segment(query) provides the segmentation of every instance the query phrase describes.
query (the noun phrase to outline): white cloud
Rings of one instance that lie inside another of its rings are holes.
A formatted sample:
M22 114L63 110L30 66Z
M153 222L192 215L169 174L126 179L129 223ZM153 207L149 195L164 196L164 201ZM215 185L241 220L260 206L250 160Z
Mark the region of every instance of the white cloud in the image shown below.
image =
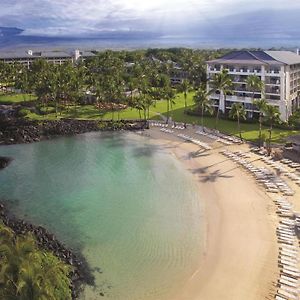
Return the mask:
M251 11L257 11L266 9L271 11L283 9L288 7L292 9L300 9L300 1L290 0L200 0L81 0L1 0L0 21L0 26L18 26L25 29L25 34L71 35L73 34L96 33L102 30L141 30L167 32L179 30L197 25L205 24L222 17L236 13L243 13Z

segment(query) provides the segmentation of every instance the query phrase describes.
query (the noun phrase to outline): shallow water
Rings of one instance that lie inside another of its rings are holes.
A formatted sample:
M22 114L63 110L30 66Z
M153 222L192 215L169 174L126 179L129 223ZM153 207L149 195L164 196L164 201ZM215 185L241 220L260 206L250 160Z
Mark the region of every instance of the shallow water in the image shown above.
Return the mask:
M11 165L0 172L0 199L7 201L18 216L36 224L41 224L51 231L68 246L81 251L93 270L96 280L96 288L87 287L81 299L159 300L171 299L184 285L197 268L203 240L203 209L196 185L188 171L184 170L180 163L164 149L150 143L150 139L131 133L104 134L100 132L81 135L26 145L0 146L0 155L6 155L15 158ZM101 291L106 296L100 297Z

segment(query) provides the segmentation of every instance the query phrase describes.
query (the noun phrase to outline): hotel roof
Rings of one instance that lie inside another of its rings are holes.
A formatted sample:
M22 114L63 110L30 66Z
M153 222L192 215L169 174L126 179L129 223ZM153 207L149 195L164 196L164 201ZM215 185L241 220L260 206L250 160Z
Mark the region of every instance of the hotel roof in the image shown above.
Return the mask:
M19 50L15 51L10 51L4 52L0 51L0 59L16 59L45 58L72 58L73 56L72 54L64 51L32 51L32 54L29 54L29 51L23 50ZM90 51L80 51L80 56L86 57L90 57L95 55Z
M300 63L300 56L290 51L248 51L245 50L241 51L234 51L226 54L218 59L208 61L207 63L215 63L230 64L230 63L251 65L251 64L255 65L259 64L268 65L289 65L296 64Z

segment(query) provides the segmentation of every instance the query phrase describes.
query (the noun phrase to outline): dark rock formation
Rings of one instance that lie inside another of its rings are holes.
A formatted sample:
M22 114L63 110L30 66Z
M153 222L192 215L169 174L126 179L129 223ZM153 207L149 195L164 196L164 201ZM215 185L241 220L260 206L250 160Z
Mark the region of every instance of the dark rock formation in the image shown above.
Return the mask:
M85 120L65 119L53 121L31 121L17 118L19 119L0 119L0 145L10 144L29 143L42 140L43 139L48 139L52 137L72 135L94 131L121 130L139 130L147 128L147 122L138 120L105 121L93 121Z
M9 165L9 164L12 160L12 159L8 157L4 157L0 156L0 170L3 169Z

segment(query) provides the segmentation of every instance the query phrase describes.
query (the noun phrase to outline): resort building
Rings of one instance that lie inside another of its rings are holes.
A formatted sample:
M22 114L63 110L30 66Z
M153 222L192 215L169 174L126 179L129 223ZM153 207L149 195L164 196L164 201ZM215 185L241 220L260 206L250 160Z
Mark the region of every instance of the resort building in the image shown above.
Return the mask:
M233 82L233 92L229 95L224 96L214 92L210 97L213 101L215 107L219 106L221 111L227 115L233 103L238 102L242 103L247 113L248 118L252 118L253 113L258 115L258 110L252 103L253 91L247 87L246 80L249 75L255 74L263 81L264 85L262 92L258 90L254 92L254 99L265 98L269 104L279 107L282 121L286 121L291 114L300 106L300 56L290 51L234 51L225 55L218 59L207 61L207 68L208 80L207 89L212 90L211 81L214 75L221 72L222 69L227 69L230 76Z
M58 64L60 65L66 62L70 62L74 63L81 60L85 60L87 58L92 57L96 55L89 51L84 51L76 50L72 52L58 51L47 51L19 50L21 51L4 52L0 52L0 61L7 63L16 63L14 62L20 63L29 67L31 63L35 60L40 59L44 59L51 63Z

